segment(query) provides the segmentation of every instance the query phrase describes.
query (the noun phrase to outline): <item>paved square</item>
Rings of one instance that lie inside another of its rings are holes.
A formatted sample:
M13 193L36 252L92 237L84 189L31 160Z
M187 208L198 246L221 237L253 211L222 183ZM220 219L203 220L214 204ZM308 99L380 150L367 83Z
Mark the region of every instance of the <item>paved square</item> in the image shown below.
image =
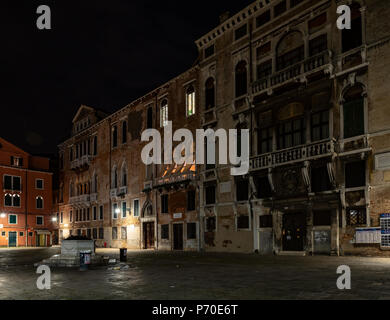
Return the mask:
M147 251L128 252L128 267L122 267L120 271L108 266L94 268L86 272L81 272L75 269L52 269L52 290L39 291L36 286L37 274L32 264L59 252L57 248L50 249L20 249L14 250L0 249L0 296L4 299L37 299L41 300L56 299L70 300L87 299L130 299L143 300L160 299L164 300L191 299L334 299L390 299L390 259L347 257L264 257L256 255L230 254L175 253ZM337 276L336 271L339 265L349 265L352 270L352 291L339 291L336 286ZM119 250L98 250L98 254L119 258Z

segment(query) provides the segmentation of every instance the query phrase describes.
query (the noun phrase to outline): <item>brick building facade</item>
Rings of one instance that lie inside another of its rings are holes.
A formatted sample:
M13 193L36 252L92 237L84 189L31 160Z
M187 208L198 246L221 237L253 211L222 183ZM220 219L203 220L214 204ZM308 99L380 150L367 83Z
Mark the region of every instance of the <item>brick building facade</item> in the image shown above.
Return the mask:
M352 254L365 253L386 255L389 241L381 233L381 215L390 211L388 197L390 185L390 115L387 109L389 91L386 81L390 43L389 22L386 18L390 8L386 1L376 0L357 1L319 0L275 0L255 2L232 17L224 15L219 26L196 41L200 56L195 67L110 116L90 117L98 111L83 106L74 120L73 137L59 147L64 161L62 175L64 224L61 228L63 237L73 232L92 236L101 245L116 247L244 252L318 254ZM196 129L248 129L250 133L250 170L246 176L232 177L229 165L142 165L140 134L149 127L163 133L169 121L173 121L173 129L186 128L194 134ZM337 6L347 4L351 7L352 30L337 29ZM101 219L94 219L95 211L102 212Z
M1 186L0 190L2 190L0 206L0 247L43 247L50 246L52 240L51 236L52 224L51 218L52 210L52 174L50 171L50 159L32 156L0 137L0 166Z

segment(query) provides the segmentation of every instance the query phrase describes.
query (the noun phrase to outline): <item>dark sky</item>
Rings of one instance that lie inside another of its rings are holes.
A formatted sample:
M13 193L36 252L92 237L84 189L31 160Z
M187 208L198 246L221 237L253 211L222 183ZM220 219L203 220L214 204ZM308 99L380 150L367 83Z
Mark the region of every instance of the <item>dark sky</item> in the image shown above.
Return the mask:
M226 11L235 13L254 1L248 0L231 1L221 0L174 1L116 0L97 1L83 0L24 0L1 0L0 37L0 75L1 79L0 94L0 136L34 154L55 153L57 144L69 136L71 121L81 103L102 109L110 113L119 109L192 66L198 55L194 41L218 25L219 15ZM52 30L41 31L36 28L37 7L42 4L50 5L52 13Z

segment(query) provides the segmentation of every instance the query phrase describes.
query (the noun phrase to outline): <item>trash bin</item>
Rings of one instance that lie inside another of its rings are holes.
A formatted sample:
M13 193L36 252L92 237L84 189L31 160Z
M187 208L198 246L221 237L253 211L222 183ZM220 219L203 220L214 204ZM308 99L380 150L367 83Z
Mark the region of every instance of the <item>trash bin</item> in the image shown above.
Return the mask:
M120 262L127 262L127 249L125 248L121 248L120 251Z
M82 271L86 271L91 263L91 256L92 252L90 251L80 251L80 270Z

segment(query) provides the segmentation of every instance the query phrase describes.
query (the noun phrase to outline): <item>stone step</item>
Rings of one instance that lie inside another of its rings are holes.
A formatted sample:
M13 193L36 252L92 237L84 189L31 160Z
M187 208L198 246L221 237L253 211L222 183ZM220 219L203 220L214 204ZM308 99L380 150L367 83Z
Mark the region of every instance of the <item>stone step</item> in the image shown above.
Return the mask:
M295 256L304 257L308 254L304 251L282 251L277 254L280 256Z

